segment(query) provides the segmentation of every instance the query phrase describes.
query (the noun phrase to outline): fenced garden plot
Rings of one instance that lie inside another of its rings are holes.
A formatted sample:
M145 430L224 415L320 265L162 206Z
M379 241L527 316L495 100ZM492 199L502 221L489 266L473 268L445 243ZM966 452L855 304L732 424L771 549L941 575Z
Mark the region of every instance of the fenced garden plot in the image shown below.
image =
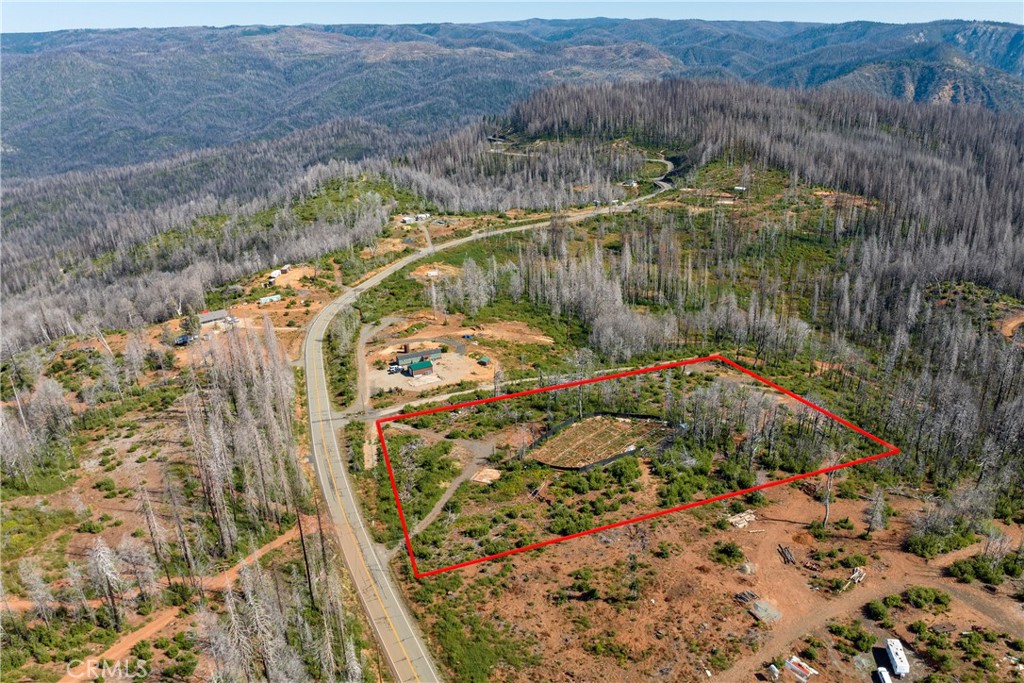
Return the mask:
M586 469L598 464L604 464L611 459L663 441L671 431L661 420L597 415L574 422L544 438L532 450L528 456L544 464L560 469Z

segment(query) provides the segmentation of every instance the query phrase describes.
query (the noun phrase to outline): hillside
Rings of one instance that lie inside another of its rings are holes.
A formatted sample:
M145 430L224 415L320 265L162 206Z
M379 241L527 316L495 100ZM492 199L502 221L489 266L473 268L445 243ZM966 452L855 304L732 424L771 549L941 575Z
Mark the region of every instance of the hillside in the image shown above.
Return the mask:
M559 83L687 77L753 81L775 86L848 88L909 101L979 104L992 109L1020 109L1024 99L1022 29L1014 25L951 21L896 26L863 22L831 25L791 23L589 19L564 21L537 20L471 25L247 27L88 31L4 35L2 53L5 176L36 176L155 160L201 148L277 138L342 117L357 117L418 134L457 125L481 114L498 113L534 89Z

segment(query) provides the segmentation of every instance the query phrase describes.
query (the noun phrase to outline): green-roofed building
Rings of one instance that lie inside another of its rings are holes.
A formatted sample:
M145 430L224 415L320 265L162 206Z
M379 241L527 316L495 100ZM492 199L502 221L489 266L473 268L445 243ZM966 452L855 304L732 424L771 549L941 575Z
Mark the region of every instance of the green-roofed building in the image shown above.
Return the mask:
M427 359L426 361L422 361L413 363L408 366L408 374L413 377L433 374L433 363Z
M443 352L439 347L432 349L425 349L420 351L408 352L396 355L396 364L402 367L406 367L414 363L428 360L433 361L439 360L442 356Z

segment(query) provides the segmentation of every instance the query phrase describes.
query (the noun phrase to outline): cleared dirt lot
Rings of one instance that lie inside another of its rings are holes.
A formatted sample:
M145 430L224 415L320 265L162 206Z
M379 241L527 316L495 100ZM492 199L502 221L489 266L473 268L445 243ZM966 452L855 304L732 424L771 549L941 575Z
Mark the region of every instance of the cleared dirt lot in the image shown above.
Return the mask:
M440 359L434 362L434 374L429 376L412 377L399 373L389 375L387 369L368 368L368 378L370 395L380 392L398 391L418 393L431 388L456 384L463 381L479 382L492 380L494 369L481 366L475 359L453 352L449 352L442 355ZM393 358L394 353L384 354Z
M921 502L894 496L889 501L899 514L888 529L863 540L865 500L837 500L833 505L833 519L849 518L855 528L834 531L831 538L819 542L806 531L810 521L822 519L823 506L802 489L787 487L770 491L767 504L756 509L757 520L745 529L714 529L714 522L731 514L723 505L703 508L554 545L501 562L490 562L461 570L462 586L455 595L472 592L481 580L497 585L478 606L481 617L493 623L514 625L516 633L536 639L536 651L544 653L543 665L505 673L508 681L755 681L772 659L797 653L806 646L804 636L812 635L827 643L814 665L822 674L814 680L845 683L870 681L870 674L836 650L827 623L864 619L862 608L867 602L917 586L934 586L953 595L949 612L939 615L912 609L898 615L895 628L888 632L865 620L865 627L880 639L897 635L907 643L914 641L904 625L919 618L927 623L953 622L958 632L976 626L1021 634L1020 606L1010 599L1004 586L993 596L977 585L956 584L941 573L955 559L981 552L982 544L928 562L901 551L901 542ZM839 556L860 554L868 558L866 581L838 594L814 589L813 576L848 578L850 568L824 566L817 573L802 566L815 551L839 550ZM740 591L751 591L775 604L783 616L776 625L759 624L733 597ZM751 573L714 563L709 556L716 541L734 541L743 551ZM783 564L776 549L780 544L791 548L799 563L795 566ZM929 669L914 656L914 680L921 680Z
M376 333L367 346L364 356L368 389L371 396L399 392L413 396L434 388L458 384L462 382L485 383L493 382L495 371L504 366L509 344L547 346L554 343L551 337L521 321L503 321L472 326L464 325L464 315L454 314L438 320L431 311L422 311L403 318L398 322ZM407 343L411 351L447 347L448 351L435 364L434 373L431 377L411 378L401 374L388 375L386 368L404 348ZM421 267L423 278L435 269L436 264L426 264ZM478 362L482 357L489 357L490 363L485 366Z
M491 339L523 344L551 345L554 341L550 336L524 322L518 321L499 321L471 326L465 324L465 316L458 314L451 314L442 319L438 319L429 311L423 311L409 316L400 323L380 334L382 338L413 336L418 338L447 337L460 338L464 335L472 335L475 340L483 341ZM415 326L414 332L405 332ZM434 269L427 267L426 272ZM472 347L472 340L467 344Z

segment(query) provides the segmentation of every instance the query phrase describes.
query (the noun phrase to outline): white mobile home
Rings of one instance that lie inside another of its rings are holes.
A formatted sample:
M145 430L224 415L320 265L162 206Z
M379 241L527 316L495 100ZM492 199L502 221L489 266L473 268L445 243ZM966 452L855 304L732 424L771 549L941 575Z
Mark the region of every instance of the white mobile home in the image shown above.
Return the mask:
M199 321L201 325L223 322L229 322L229 313L223 309L212 311L204 311L198 315Z

